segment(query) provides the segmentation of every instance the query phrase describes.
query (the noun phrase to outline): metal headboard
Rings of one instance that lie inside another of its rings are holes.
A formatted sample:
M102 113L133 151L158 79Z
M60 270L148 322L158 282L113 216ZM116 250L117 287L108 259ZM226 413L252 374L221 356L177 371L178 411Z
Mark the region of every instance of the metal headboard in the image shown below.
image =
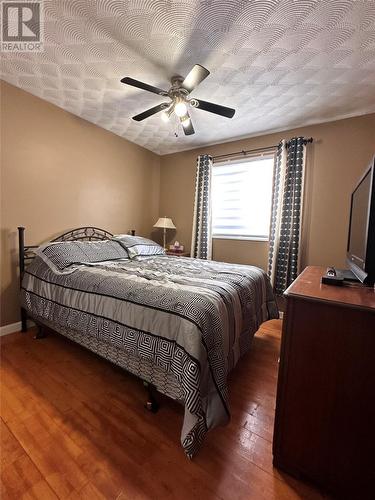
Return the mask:
M108 231L95 227L90 226L84 227L77 228L62 234L50 241L52 242L65 241L94 241L110 239L113 235ZM25 240L24 235L25 231L25 227L18 227L19 249L20 288L21 286L25 268L35 257L35 250L39 245L25 245ZM21 309L22 331L26 331L27 327L26 325L27 317L26 311L22 308Z
M91 241L104 240L112 238L113 234L105 230L95 227L89 226L87 227L83 227L77 228L62 234L51 240L51 242L66 241ZM25 234L25 227L18 227L19 245L19 257L20 279L21 284L26 265L30 263L35 257L35 250L39 245L25 245L24 232Z
M74 229L63 234L52 240L52 242L63 241L80 241L78 240L87 241L104 240L112 238L113 234L105 230L95 227L88 226L90 227L83 227Z

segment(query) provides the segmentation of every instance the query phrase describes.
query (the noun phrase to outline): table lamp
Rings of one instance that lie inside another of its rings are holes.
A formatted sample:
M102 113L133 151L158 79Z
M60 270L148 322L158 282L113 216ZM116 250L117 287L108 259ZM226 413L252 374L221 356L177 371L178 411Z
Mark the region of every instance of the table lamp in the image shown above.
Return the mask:
M165 250L166 248L166 230L169 229L176 229L176 228L171 218L163 217L162 217L158 219L158 220L154 225L153 227L158 228L162 228L163 230L163 244Z

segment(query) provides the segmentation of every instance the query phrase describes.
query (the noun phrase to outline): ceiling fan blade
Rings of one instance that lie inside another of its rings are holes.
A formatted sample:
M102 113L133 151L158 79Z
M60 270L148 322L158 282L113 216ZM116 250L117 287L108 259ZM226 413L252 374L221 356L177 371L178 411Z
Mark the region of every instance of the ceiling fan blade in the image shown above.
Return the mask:
M184 117L181 117L180 119L185 135L193 135L195 132L190 115L187 112L187 116L190 118L187 120L183 120Z
M199 109L203 110L216 114L229 118L233 117L235 113L235 110L231 108L212 103L198 99L194 99L197 103L196 108Z
M189 93L193 91L210 73L207 69L200 65L196 64L187 75L182 83L182 87L186 89Z
M165 109L169 106L169 103L162 103L145 111L133 117L132 119L139 122Z
M123 83L144 90L160 95L168 95L168 93L164 90L158 88L147 84L129 77L125 77L121 79L122 84Z

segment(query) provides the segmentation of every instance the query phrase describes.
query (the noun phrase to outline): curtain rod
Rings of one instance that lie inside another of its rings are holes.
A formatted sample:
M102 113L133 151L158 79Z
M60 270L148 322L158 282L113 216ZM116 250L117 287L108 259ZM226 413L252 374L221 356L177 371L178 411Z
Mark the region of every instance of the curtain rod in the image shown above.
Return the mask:
M232 156L244 155L244 156L250 153L257 152L266 151L270 150L275 149L279 146L277 145L272 145L274 146L270 146L259 148L248 150L243 150L231 153L215 156L214 155L213 160L224 158Z
M231 153L215 156L211 159L216 160L225 158L233 156L237 156L241 155L245 156L250 153L260 152L272 150L277 148L278 144L274 145L260 148L257 148L249 150L243 150ZM304 138L304 140L305 144L313 142L313 138L311 137L309 138ZM289 147L290 141L286 141L286 146Z
M306 146L307 143L311 143L313 142L313 138L311 137L307 138L303 138L303 142ZM288 141L286 141L286 146L289 147L292 139Z

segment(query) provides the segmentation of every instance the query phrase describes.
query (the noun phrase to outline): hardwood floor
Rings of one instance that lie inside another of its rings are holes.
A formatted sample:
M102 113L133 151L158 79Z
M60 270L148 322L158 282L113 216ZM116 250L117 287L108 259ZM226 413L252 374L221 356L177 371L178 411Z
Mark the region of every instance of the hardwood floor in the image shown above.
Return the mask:
M156 415L144 410L145 392L140 382L120 369L58 335L51 335L41 340L33 340L34 331L12 334L1 338L2 353L1 372L1 435L2 499L34 498L41 499L149 499L266 499L323 498L320 492L272 468L272 439L281 321L274 320L264 324L255 337L251 351L239 362L230 379L232 419L228 426L215 429L209 433L199 454L190 462L185 456L179 442L183 411L182 407L171 400L161 397L161 408Z

